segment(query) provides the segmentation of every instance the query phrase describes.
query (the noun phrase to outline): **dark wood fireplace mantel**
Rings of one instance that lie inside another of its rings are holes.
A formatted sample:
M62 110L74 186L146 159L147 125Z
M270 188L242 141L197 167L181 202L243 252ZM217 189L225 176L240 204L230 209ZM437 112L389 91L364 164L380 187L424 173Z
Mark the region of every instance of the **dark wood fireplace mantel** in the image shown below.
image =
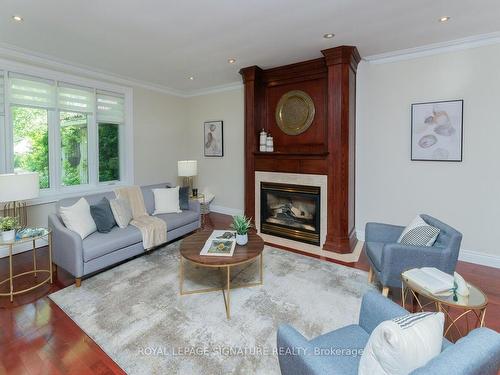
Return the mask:
M356 48L351 46L343 46L321 51L324 57L299 63L264 70L256 66L241 69L245 90L245 214L255 218L255 171L328 175L328 189L327 230L326 241L322 246L324 250L342 253L352 252L356 243L354 216L355 134L355 102L356 72L360 57ZM312 124L303 134L291 136L281 132L275 120L275 108L282 95L291 90L303 90L313 99L316 111ZM262 128L273 135L275 152L268 153L258 151L259 134Z

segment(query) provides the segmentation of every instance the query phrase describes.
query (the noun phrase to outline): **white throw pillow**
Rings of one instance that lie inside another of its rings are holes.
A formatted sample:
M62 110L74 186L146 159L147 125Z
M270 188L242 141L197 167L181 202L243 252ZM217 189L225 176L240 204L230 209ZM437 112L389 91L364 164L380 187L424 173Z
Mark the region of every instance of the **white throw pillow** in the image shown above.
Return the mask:
M126 228L131 221L133 217L131 208L127 200L117 198L110 200L110 206L114 217L117 224L120 228Z
M358 375L405 375L424 365L433 358L440 354L442 346L444 321L444 313L424 312L426 313L410 314L380 323L371 334L361 357L358 370Z
M400 236L397 242L406 245L425 246L429 247L433 245L437 238L441 230L429 225L422 219L420 215L417 215L414 219L404 230Z
M90 211L90 207L86 199L82 198L73 205L68 207L60 207L59 212L65 226L69 229L79 234L82 239L93 233L97 230L96 225L91 215Z
M179 202L179 186L174 188L152 189L154 195L155 203L155 210L153 213L153 215L168 213L181 213Z

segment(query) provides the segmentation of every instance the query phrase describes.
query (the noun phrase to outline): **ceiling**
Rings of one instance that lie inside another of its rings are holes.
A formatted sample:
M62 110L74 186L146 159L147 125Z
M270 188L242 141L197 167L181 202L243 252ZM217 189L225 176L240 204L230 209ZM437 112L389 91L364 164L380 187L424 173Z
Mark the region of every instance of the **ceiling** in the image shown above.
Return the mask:
M396 0L200 0L183 1L165 0L107 0L103 1L65 0L3 0L0 5L0 45L9 45L78 65L186 92L232 83L241 80L238 72L241 67L255 65L265 68L321 57L320 50L345 44L357 46L362 56L366 56L500 31L500 0L422 0L418 1ZM442 15L451 17L450 22L442 23L437 21ZM23 22L12 21L13 14L23 16ZM324 33L335 33L334 39L323 39ZM236 58L236 64L228 64L228 58Z

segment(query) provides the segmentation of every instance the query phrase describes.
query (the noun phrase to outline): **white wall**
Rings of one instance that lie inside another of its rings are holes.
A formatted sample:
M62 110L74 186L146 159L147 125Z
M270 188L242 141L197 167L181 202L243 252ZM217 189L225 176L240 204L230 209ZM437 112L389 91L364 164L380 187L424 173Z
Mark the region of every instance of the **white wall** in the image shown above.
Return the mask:
M207 189L216 195L213 205L217 209L231 208L227 213L236 213L244 209L244 100L243 87L234 90L187 98L188 105L187 109L188 113L187 125L185 129L187 137L188 157L198 160L198 176L195 181L195 185L202 189ZM204 157L203 146L203 122L213 120L223 120L224 155L222 158L214 157Z
M470 250L500 257L497 235L497 231L500 226L500 179L499 166L500 156L498 143L500 138L500 45L494 45L409 60L383 64L363 63L359 66L358 75L357 121L356 228L363 231L366 221L379 221L405 225L418 213L429 213L463 232L462 249ZM450 99L464 99L464 136L463 163L410 161L410 105L414 103Z

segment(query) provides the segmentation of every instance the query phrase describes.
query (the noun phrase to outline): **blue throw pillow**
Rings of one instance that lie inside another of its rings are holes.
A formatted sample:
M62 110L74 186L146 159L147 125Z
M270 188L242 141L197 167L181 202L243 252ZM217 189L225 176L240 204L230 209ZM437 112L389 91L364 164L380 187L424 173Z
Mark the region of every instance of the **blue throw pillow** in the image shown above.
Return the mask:
M98 232L103 233L109 233L113 227L117 225L108 199L104 197L96 204L90 206L90 211L91 215L95 222Z
M189 210L189 187L180 187L179 192L179 206L181 210Z

